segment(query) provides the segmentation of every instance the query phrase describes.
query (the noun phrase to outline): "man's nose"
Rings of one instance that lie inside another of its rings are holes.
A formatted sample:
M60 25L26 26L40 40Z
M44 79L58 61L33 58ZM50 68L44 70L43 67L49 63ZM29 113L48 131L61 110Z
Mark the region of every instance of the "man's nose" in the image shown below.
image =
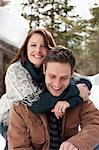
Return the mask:
M54 82L54 86L57 88L59 88L61 85L61 81L58 79L57 78Z

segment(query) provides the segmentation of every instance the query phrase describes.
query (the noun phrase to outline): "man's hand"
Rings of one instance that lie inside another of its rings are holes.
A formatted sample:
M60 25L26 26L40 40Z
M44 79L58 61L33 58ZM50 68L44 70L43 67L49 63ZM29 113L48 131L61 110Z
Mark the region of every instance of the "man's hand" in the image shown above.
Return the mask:
M64 115L66 108L70 107L70 104L66 101L58 101L55 106L52 110L51 112L54 112L56 117L58 118L56 119L58 119Z
M78 150L72 143L68 142L64 141L66 142L64 142L60 145L60 149L58 150Z
M84 101L87 101L89 98L89 96L91 93L86 85L87 84L82 83L84 84L80 83L78 84L77 85L77 86L80 92L80 95L78 95L82 98L83 98Z

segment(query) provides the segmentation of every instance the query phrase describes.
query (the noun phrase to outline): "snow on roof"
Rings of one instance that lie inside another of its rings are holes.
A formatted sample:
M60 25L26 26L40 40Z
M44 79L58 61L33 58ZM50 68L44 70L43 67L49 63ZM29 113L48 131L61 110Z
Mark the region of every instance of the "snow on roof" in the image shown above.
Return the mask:
M0 7L0 39L4 41L17 47L20 47L26 36L29 30L29 27L27 22L25 18L24 18L19 14L10 10L6 10L4 7Z

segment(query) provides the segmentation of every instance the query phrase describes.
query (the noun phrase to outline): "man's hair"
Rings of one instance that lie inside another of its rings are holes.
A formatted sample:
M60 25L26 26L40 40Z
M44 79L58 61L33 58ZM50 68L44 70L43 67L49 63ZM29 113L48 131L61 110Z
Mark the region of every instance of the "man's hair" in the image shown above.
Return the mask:
M68 63L71 67L72 72L73 72L75 65L75 58L72 51L69 49L60 45L57 46L52 48L49 52L44 61L45 67L46 70L47 64L49 62L55 62L64 63Z

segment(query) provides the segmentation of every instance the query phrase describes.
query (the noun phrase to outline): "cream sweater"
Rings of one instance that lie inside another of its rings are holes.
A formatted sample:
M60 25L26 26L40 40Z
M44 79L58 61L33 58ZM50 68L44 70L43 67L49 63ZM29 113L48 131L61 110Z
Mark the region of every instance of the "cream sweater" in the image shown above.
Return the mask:
M39 95L42 91L37 87L34 85L33 80L30 75L28 71L23 67L20 61L18 61L10 65L6 73L5 80L6 89L6 93L1 97L0 102L0 122L2 122L6 124L8 119L9 110L10 110L13 104L13 102L17 101L21 101L25 99L26 98L31 101L32 100L33 102L38 100L39 99Z

